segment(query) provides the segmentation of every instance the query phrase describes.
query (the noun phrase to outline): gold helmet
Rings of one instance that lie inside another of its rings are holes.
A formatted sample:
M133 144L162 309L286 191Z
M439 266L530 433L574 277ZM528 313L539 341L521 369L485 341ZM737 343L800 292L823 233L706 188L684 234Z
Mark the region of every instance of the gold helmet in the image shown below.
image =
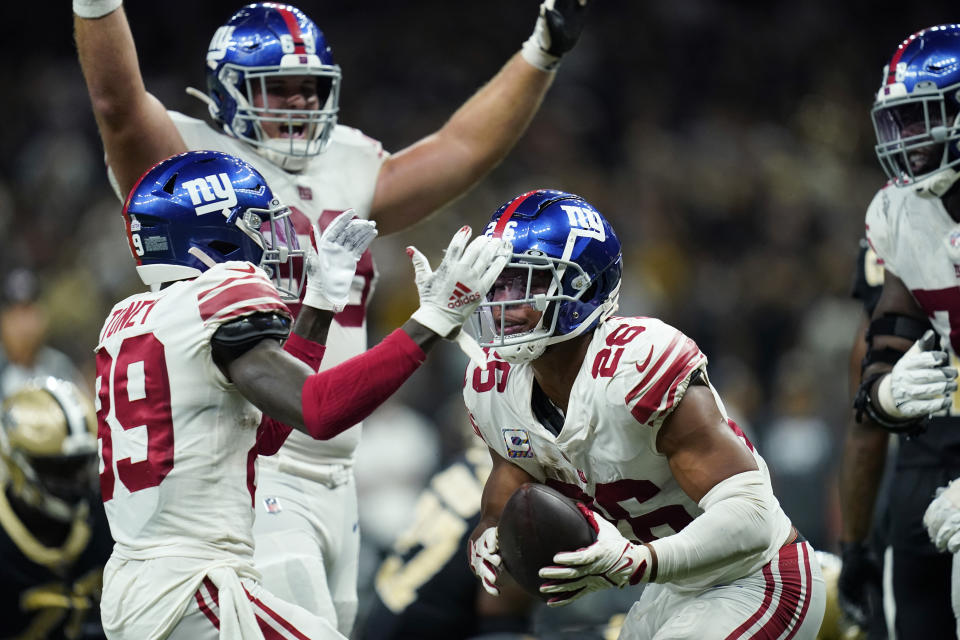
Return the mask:
M92 402L72 382L49 377L32 381L5 399L0 407L0 453L8 486L16 499L57 519L69 520L94 487L97 455L97 424Z
M839 604L838 591L838 580L842 564L841 558L834 554L823 551L816 551L815 555L820 564L827 591L825 612L817 640L866 640L866 632L845 618Z

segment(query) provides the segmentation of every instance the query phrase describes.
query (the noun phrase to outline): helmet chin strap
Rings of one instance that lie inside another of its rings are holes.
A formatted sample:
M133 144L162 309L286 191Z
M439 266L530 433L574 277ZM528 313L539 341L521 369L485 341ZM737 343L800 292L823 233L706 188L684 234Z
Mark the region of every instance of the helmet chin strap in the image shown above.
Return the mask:
M292 172L299 172L306 168L311 156L301 155L296 156L279 152L269 146L273 139L267 139L265 143L260 146L250 145L251 149L274 164L285 170Z
M185 93L203 102L207 105L211 117L217 118L216 103L207 94L193 87L185 87Z
M947 168L918 182L914 188L914 192L919 196L925 198L940 198L949 191L960 176L958 172L951 168Z

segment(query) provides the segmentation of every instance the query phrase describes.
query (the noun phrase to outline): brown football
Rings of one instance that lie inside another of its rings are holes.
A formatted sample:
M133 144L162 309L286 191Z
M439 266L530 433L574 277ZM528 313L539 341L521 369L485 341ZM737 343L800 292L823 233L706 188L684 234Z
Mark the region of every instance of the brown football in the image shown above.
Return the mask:
M505 505L498 524L498 546L505 570L529 593L546 601L551 596L538 592L543 580L537 574L542 567L553 564L553 557L557 552L578 550L595 542L596 532L573 500L546 485L537 483L526 483L517 489Z

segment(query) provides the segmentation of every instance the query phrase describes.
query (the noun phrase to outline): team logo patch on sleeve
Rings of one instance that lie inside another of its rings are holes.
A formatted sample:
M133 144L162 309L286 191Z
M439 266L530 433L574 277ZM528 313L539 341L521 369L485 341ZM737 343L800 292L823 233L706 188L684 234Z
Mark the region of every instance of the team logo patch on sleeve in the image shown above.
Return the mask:
M502 429L503 436L505 441L508 456L511 458L531 458L535 456L531 446L527 432L522 429Z

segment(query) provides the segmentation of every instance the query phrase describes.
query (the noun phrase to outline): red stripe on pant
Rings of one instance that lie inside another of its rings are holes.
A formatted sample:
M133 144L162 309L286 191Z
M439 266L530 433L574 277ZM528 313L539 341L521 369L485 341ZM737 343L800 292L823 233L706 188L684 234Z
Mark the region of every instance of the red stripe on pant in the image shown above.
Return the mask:
M763 601L754 614L727 636L727 640L745 639L772 640L782 637L785 632L789 632L783 640L788 640L795 635L803 623L812 598L810 557L805 542L788 545L779 551L777 576L775 576L770 562L762 568L766 584ZM768 614L771 604L775 606L773 613L759 628L755 628L756 623ZM774 601L778 585L781 590Z
M260 600L252 596L244 586L243 588L248 600L255 605L255 615L258 625L266 640L288 640L292 637L298 640L310 640L310 638L301 632L288 621L267 606ZM194 594L199 608L217 629L220 630L220 621L205 600L200 589ZM214 605L219 606L218 589L209 578L205 577L202 583L209 593ZM282 633L276 629L275 625L283 628L287 633ZM270 624L271 619L275 624Z
M199 588L195 593L195 598L199 608L204 615L208 618L216 629L220 630L220 623L218 618L209 607L204 598ZM204 578L203 584L206 586L215 604L217 605L216 588L208 578Z
M805 575L805 590L803 593L803 600L801 609L795 625L793 629L785 640L791 640L802 625L810 605L812 598L812 573L810 552L810 548L807 544L803 543L802 544L790 545L798 548Z
M285 629L290 635L298 640L310 640L310 638L301 632L288 621L267 606L260 600L252 596L244 586L244 591L251 602L258 607L268 616ZM256 612L259 626L265 637L265 640L271 640L274 638L281 640L288 640L289 636L282 635L270 625L266 621L260 612Z

